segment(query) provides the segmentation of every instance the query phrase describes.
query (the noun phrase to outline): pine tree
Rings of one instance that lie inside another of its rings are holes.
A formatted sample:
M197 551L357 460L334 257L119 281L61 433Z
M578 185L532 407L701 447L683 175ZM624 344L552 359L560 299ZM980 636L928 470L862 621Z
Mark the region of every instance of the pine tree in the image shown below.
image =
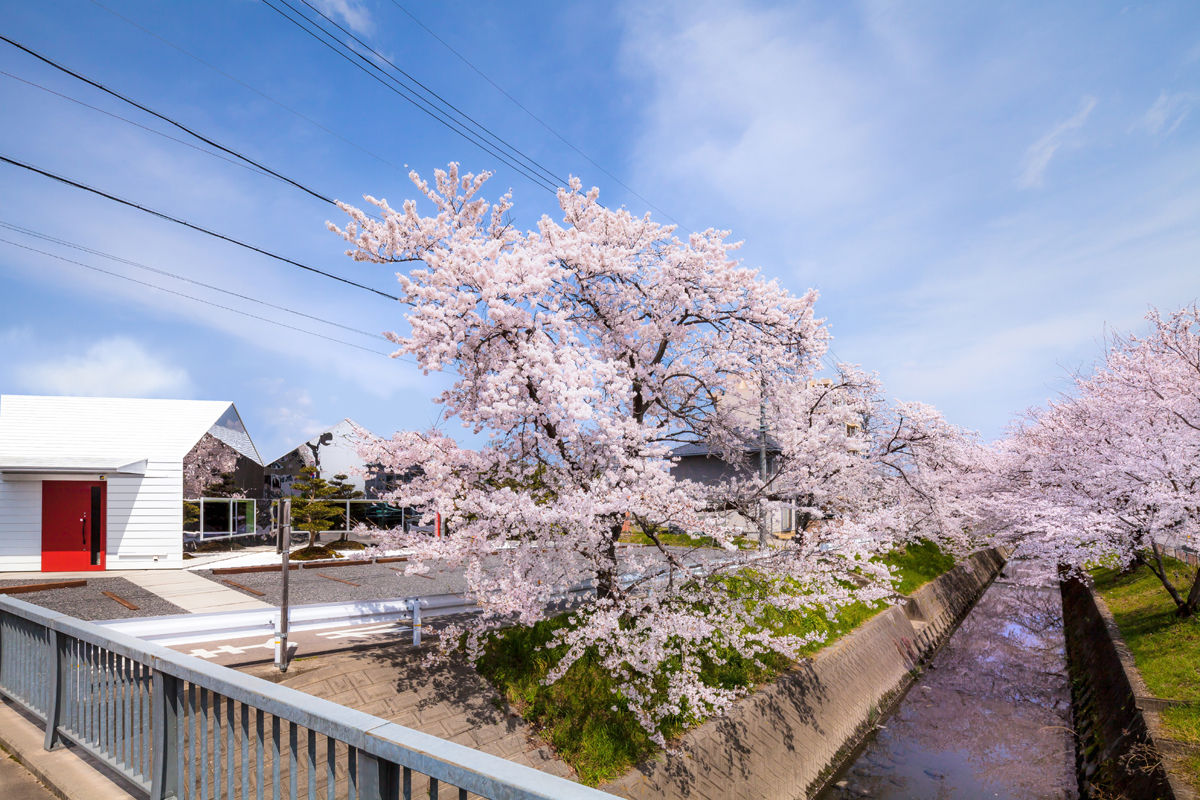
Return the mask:
M333 528L341 520L345 510L343 505L330 501L360 498L364 494L346 482L348 475L336 474L331 482L321 478L317 467L307 466L301 469L301 475L292 485L298 496L292 500L292 527L309 532L308 548L316 547L321 532Z

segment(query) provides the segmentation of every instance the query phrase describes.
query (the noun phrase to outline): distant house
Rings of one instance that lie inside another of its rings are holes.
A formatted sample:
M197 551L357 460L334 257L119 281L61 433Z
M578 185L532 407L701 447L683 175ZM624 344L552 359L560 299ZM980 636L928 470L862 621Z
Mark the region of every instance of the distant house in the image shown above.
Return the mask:
M749 478L760 473L761 465L761 446L757 439L748 439L735 458L723 457L703 443L691 443L675 448L671 454L676 461L671 471L674 478L688 480L716 488L726 481L737 478ZM797 519L794 498L772 497L767 504L767 532L778 538L785 539L795 536ZM734 510L728 508L714 494L712 512L724 514L731 528L751 537L757 534L759 523ZM766 441L768 474L773 474L781 449L769 436Z
M0 570L63 571L166 567L182 567L184 499L201 495L209 485L222 483L249 498L261 493L263 464L232 402L150 399L1 395L0 400Z

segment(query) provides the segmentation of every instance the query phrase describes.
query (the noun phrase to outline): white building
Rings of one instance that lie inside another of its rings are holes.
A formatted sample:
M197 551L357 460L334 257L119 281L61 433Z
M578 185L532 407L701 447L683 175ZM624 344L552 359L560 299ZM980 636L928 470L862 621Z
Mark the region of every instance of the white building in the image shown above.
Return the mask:
M261 460L232 402L213 401L0 395L0 570L60 571L181 567L185 460L192 475L209 470L211 479L234 470L250 489L262 487Z

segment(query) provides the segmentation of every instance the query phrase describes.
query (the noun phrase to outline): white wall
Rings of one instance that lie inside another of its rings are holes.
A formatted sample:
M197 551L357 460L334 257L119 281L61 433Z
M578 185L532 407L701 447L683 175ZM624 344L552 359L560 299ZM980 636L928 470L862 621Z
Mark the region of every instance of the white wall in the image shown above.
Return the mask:
M107 569L182 567L182 461L148 461L145 475L118 475L107 478Z
M13 476L0 475L0 570L30 570L37 571L41 569L41 481L13 480Z

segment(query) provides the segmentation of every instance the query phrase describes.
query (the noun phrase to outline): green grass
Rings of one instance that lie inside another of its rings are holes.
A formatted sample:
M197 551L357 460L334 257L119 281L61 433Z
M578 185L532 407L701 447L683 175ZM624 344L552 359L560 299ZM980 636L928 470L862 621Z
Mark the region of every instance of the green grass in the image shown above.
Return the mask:
M897 570L900 578L897 590L900 594L908 595L925 584L941 575L954 566L955 560L953 556L942 551L935 542L923 541L892 552L881 560Z
M1174 604L1157 578L1143 565L1135 570L1125 575L1114 569L1101 568L1093 571L1097 589L1108 605L1150 692L1160 698L1182 701L1190 705L1170 708L1161 715L1168 736L1200 746L1200 616L1183 619L1176 616ZM1195 570L1175 560L1163 559L1176 586L1188 586ZM1200 789L1200 754L1188 760L1191 782Z
M494 635L477 667L519 714L573 767L582 782L593 785L618 777L634 765L653 754L657 748L623 704L619 688L592 652L574 664L558 682L548 686L541 683L563 651L543 649L555 631L567 624L565 614L527 628L513 627ZM804 612L771 610L762 621L785 634L824 633L826 640L806 647L805 656L816 652L873 617L885 606L858 603L842 608L831 621L821 608ZM758 661L725 651L726 664L709 663L704 671L706 681L727 688L752 688L772 680L793 665L788 659L773 653ZM951 568L955 560L928 542L887 555L883 560L898 569L903 593L907 593ZM692 720L681 718L668 720L662 731L668 739L682 735ZM735 591L752 592L752 580L732 577Z

